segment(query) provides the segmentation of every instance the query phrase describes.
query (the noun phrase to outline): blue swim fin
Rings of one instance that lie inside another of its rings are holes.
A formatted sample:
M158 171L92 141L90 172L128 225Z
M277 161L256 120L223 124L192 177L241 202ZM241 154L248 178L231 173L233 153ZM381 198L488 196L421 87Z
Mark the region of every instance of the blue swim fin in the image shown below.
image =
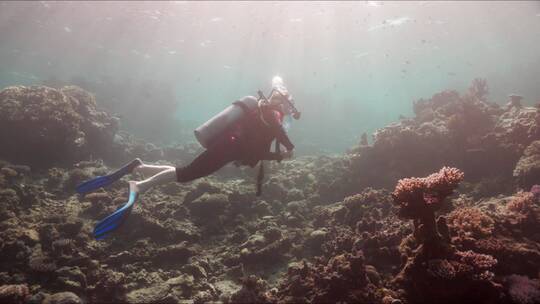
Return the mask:
M108 175L104 176L100 176L91 180L84 182L76 187L76 191L80 194L85 194L91 192L100 188L105 187L113 183L121 178L125 175L131 173L133 169L142 163L140 159L136 159L112 173Z
M129 215L131 211L134 204L138 197L138 193L130 191L129 195L129 199L127 203L123 206L107 217L99 222L95 227L94 231L94 235L97 240L101 240L110 232L116 229L122 225Z

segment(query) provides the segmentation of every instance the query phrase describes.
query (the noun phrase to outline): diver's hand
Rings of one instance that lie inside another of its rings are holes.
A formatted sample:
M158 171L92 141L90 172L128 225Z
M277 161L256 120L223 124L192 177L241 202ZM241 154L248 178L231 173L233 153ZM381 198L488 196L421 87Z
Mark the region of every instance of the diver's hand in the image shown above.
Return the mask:
M289 159L293 157L294 155L294 154L293 150L288 150L282 153L283 160L284 159Z

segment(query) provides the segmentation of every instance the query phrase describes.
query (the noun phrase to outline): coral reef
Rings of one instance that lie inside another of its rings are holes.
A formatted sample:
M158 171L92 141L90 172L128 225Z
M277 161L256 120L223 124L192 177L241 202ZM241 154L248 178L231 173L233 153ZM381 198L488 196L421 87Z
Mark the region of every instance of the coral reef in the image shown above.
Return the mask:
M363 135L360 144L345 155L300 157L278 163L268 163L262 197L253 195L253 171L232 166L194 183L173 183L153 188L142 195L122 227L101 242L92 238L95 222L111 213L127 201L127 177L114 184L84 196L75 195L73 188L84 179L106 174L133 156L163 164L182 164L190 160L200 147L192 145L165 147L148 143L127 133L102 129L111 118L97 111L92 96L79 88L12 87L0 92L2 124L38 115L39 124L50 126L46 134L52 140L34 139L51 151L62 133L67 142L59 142L58 161L42 159L28 151L0 163L0 303L150 303L324 303L333 302L386 304L415 303L538 303L539 297L540 233L540 187L536 185L539 111L516 103L506 108L487 102L487 82L477 79L463 95L448 90L414 103L415 118L405 118L376 132L372 144ZM36 112L20 114L20 104L26 103ZM102 141L95 150L85 143ZM57 134L53 126L70 127ZM72 145L82 135L81 146Z
M524 106L519 108L503 109L497 104L488 102L486 97L488 92L486 81L481 79L475 79L468 90L462 95L455 91L445 91L436 94L430 99L420 99L413 104L415 117L404 119L374 132L372 145L359 145L350 151L350 157L342 159L347 163L342 174L336 174L333 183L346 191L346 195L352 194L356 189L365 187L390 188L398 179L408 176L421 176L447 165L458 167L467 175L469 182L498 178L497 186L491 187L486 195L512 192L512 185L516 178L522 179L536 171L528 171L523 167L531 167L533 160L523 160L523 164L514 169L524 150L534 141L540 139L540 113L536 108ZM524 187L531 187L525 182ZM530 147L531 154L534 148Z

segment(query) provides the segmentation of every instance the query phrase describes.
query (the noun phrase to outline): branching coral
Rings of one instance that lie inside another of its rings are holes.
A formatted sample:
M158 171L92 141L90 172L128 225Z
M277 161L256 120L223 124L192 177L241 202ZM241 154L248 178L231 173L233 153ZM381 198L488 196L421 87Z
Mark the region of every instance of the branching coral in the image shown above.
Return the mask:
M529 192L518 192L510 202L506 206L508 210L517 213L524 215L528 215L532 210L535 204L535 197L533 193Z
M472 266L475 270L479 271L483 271L487 270L491 268L497 264L497 260L489 255L476 253L470 250L468 251L457 251L456 254L460 257L460 261L465 264Z
M464 176L463 172L456 168L444 167L438 172L430 175L424 178L407 178L399 180L395 189L392 195L395 203L399 208L399 215L404 218L414 220L415 234L418 241L424 244L424 250L433 249L443 238L438 229L438 225L435 220L435 212L441 208L446 197L452 194L462 180ZM439 226L447 226L441 220Z
M412 254L396 281L407 286L411 302L458 302L468 298L474 298L478 288L490 295L481 301L491 301L489 297L498 298L498 291L491 281L493 274L490 270L498 262L493 256L469 251L458 251L451 243L446 217L442 216L435 222L435 211L442 207L444 199L452 193L463 179L463 173L455 168L444 167L439 172L424 178L410 178L400 180L393 194L394 201L399 207L401 216L413 220L415 229L414 234L417 242L422 244ZM450 227L459 228L461 233L465 235L487 235L491 233L494 225L493 220L476 208L465 208L455 210L449 218ZM454 285L455 288L444 289Z
M477 208L458 208L448 215L448 225L461 237L470 237L479 238L489 236L493 232L494 226L494 220Z

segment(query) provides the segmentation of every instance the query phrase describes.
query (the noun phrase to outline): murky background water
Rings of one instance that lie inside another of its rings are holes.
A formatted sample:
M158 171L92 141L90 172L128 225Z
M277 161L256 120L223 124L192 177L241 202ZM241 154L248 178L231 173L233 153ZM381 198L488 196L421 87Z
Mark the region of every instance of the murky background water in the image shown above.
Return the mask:
M272 76L278 74L283 77L303 114L303 120L294 123L290 133L302 153L342 152L357 142L361 133L374 130L396 120L400 114L411 115L413 101L446 89L464 90L474 77L486 78L490 87L490 101L504 103L509 92L522 94L526 104L536 104L535 96L540 96L540 2L378 2L372 1L342 2L59 2L0 2L0 87L21 84L42 84L55 85L74 83L96 94L99 105L122 116L122 126L139 136L155 142L194 141L191 130L242 95L255 95L258 88L268 93Z

